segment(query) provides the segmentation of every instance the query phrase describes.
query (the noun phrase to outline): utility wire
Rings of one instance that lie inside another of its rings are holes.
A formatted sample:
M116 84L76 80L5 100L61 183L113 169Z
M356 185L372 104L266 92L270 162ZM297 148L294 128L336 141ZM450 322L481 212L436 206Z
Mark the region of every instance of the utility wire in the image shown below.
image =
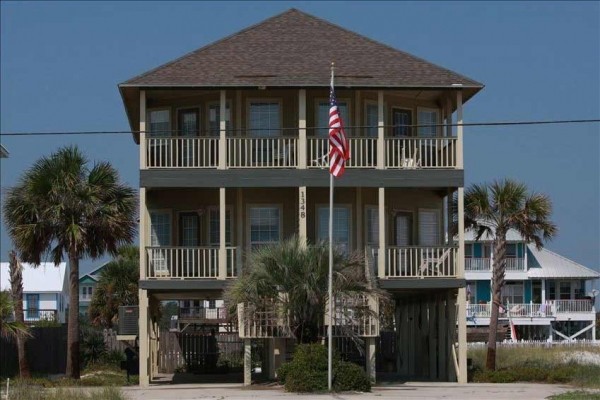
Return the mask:
M484 127L491 126L507 126L530 125L569 124L594 123L600 123L600 119L578 119L574 120L550 120L528 121L485 122L442 124L424 124L402 125L385 125L353 126L346 126L345 129L350 130L355 129L382 128L409 128L432 127L467 127L480 126ZM121 134L138 134L142 131L126 130L120 131L53 131L43 132L39 131L27 132L12 132L0 133L0 136L33 136L56 135L98 135ZM227 128L226 132L251 131L280 131L299 130L299 127L289 127L285 128L258 128L254 129L246 128ZM151 132L154 134L177 133L183 132L180 130L161 130ZM322 127L306 127L305 130L327 130L328 126ZM211 131L218 134L219 130Z

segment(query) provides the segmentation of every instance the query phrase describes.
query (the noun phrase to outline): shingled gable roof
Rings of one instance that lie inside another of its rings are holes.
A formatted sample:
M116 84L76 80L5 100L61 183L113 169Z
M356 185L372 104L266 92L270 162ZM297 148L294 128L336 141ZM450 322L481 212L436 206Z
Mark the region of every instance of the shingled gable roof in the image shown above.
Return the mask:
M328 86L331 61L336 63L336 85L349 87L430 88L450 87L460 83L464 87L479 90L483 85L466 77L333 24L295 9L290 10L192 52L184 56L122 83L120 87L242 87L250 86L287 87Z

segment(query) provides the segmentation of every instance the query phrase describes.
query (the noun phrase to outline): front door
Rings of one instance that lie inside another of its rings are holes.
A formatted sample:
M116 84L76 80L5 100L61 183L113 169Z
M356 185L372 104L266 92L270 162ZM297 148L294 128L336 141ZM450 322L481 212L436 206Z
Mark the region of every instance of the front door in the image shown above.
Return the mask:
M183 167L187 167L196 166L198 155L195 150L196 148L193 138L199 136L199 127L200 125L198 109L183 109L178 111L178 127L177 134L181 139L177 141L180 145L178 146L180 166Z
M198 276L199 264L199 253L197 248L200 243L199 227L200 223L198 214L194 212L179 213L179 244L182 248L180 256L181 276L194 277Z

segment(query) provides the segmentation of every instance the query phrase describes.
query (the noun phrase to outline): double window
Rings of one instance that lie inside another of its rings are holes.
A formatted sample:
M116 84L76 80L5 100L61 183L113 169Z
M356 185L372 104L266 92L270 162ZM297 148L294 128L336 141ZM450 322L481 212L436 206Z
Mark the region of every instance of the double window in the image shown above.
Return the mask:
M439 120L439 114L437 109L418 108L418 135L424 137L433 137L437 136Z
M392 132L393 136L397 137L401 137L412 136L412 111L407 109L393 108L392 111L392 126L393 124Z
M505 304L508 302L511 304L522 304L524 301L524 288L522 282L506 282L501 291L501 295L502 303Z
M148 135L151 137L164 137L171 136L170 110L166 109L161 110L154 110L149 112L148 119Z
M250 102L249 119L249 135L256 137L275 137L281 135L281 123L280 104L277 102Z
M438 210L426 209L419 209L418 215L419 221L419 245L424 246L436 246L440 245L440 213Z

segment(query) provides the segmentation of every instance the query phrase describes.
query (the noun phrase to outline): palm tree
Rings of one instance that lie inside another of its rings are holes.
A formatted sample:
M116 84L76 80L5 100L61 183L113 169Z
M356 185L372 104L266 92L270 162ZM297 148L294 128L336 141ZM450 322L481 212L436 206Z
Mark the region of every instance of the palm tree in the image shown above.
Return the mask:
M29 329L24 323L14 320L13 315L14 306L11 295L8 291L0 291L0 336L7 338L17 338L20 336L30 336Z
M124 305L138 305L139 258L139 251L137 246L123 246L119 251L119 256L114 260L106 264L101 273L90 304L89 314L92 324L107 328L111 328L118 317L118 307Z
M504 284L506 261L506 235L510 229L517 231L527 243L534 243L538 249L543 248L543 242L551 239L557 233L557 228L550 220L552 209L551 201L547 195L530 192L524 184L508 179L487 184L473 185L466 190L464 198L465 229L471 229L476 231L476 240L480 239L484 234L493 238L493 252L492 307L489 328L488 349L486 361L486 369L495 371L496 355L496 336L498 321L499 307L501 303L501 290Z
M276 245L255 249L249 256L248 266L242 275L225 290L225 298L231 313L235 313L237 303L245 303L259 308L266 299L277 299L282 307L283 313L288 316L290 332L301 343L313 343L318 341L323 324L328 295L329 248L326 242L304 246L296 236ZM336 296L371 295L381 299L385 296L365 274L364 255L356 254L347 255L336 249L334 253L333 272L333 289Z
M11 287L11 293L14 309L15 321L21 325L24 325L23 292L22 266L18 259L15 251L9 251L9 272ZM16 335L19 370L19 374L21 378L27 378L31 377L26 355L25 348L26 335Z
M119 182L117 171L108 162L98 162L89 167L87 158L75 147L63 147L48 157L43 157L24 173L18 184L7 192L4 208L5 221L10 236L23 261L39 265L45 255L49 254L54 263L59 264L65 257L69 262L70 297L68 323L67 375L77 380L80 376L79 335L79 260L84 257L98 258L107 252L115 256L120 245L130 243L135 236L136 220L136 209L135 190Z

